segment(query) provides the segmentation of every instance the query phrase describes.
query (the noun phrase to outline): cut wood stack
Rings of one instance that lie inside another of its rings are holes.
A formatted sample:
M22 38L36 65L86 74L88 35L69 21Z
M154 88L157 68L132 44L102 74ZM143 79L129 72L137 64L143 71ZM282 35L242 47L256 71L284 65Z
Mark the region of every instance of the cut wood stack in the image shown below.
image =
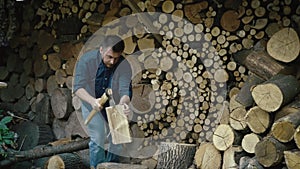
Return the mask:
M82 1L47 0L43 2L30 2L21 13L19 33L9 42L10 48L4 51L6 58L0 59L0 81L7 82L7 87L0 90L1 108L40 123L50 125L57 139L76 135L87 136L86 128L82 123L82 119L79 99L71 96L73 73L77 59L84 51L96 48L99 41L96 37L86 41L93 34L116 34L124 38L125 44L124 53L132 65L133 72L133 95L131 107L134 112L131 128L139 128L139 139L133 138L133 143L127 145L137 150L129 153L131 157L141 157L145 151L161 142L171 142L197 144L200 150L211 152L216 159L215 163L205 160L209 154L197 151L195 157L195 166L202 169L204 165L209 168L234 167L246 168L252 166L259 168L282 165L283 159L290 168L293 164L291 159L297 159L300 140L297 116L298 109L297 104L290 105L299 91L300 70L297 66L299 58L300 7L298 1L286 0L282 1L276 0L266 1L252 0L234 1L230 0L220 1L199 1L188 0L182 1L140 0L110 0L100 1L96 0ZM264 163L260 153L254 149L257 144L274 146L277 151L276 160ZM286 144L294 141L298 147L286 147ZM153 12L145 14L136 14L139 12ZM96 32L100 27L102 32Z

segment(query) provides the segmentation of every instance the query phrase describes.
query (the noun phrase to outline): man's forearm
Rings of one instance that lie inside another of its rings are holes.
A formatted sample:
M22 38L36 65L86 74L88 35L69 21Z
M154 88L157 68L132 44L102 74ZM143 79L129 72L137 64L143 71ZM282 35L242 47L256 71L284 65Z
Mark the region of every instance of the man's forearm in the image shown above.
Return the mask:
M96 98L95 98L88 93L84 88L79 88L81 89L78 89L75 93L80 99L90 104L91 105L94 103Z

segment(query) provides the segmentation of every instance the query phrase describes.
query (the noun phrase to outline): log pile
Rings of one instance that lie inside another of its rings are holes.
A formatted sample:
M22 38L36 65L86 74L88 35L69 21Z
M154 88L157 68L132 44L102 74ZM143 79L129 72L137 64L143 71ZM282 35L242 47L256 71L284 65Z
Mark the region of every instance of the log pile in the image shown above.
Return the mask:
M134 113L131 124L131 129L134 133L133 142L126 145L128 151L126 155L133 158L143 158L142 163L154 168L158 160L155 154L160 142L173 142L198 145L195 155L194 165L198 168L209 166L213 168L227 168L234 167L247 168L254 166L259 168L282 165L292 166L294 159L299 158L299 147L286 147L287 143L294 142L298 145L300 140L297 116L298 106L295 98L300 91L299 87L300 69L295 65L299 64L299 56L300 10L299 1L285 0L246 0L238 1L226 0L222 2L215 0L196 1L192 0L175 1L147 0L102 0L77 1L65 0L47 0L43 2L32 2L24 8L17 29L19 34L9 41L10 48L5 50L5 64L0 65L0 81L7 81L8 87L0 90L1 108L13 112L34 122L51 126L56 139L78 135L86 138L87 134L80 111L80 99L71 95L73 72L77 59L83 52L97 47L99 40L90 35L117 34L125 40L125 54L132 66L133 96L131 106ZM276 150L271 157L262 153L262 148L270 146ZM208 155L216 161L206 160Z

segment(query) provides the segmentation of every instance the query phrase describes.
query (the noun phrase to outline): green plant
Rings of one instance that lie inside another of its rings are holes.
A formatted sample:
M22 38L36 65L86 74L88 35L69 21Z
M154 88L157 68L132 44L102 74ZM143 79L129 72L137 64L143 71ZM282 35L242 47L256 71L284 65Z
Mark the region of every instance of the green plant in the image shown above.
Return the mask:
M13 146L14 142L14 137L15 133L8 128L7 124L11 122L12 118L11 116L6 116L2 118L0 122L0 155L1 155L6 158L7 154L4 147Z

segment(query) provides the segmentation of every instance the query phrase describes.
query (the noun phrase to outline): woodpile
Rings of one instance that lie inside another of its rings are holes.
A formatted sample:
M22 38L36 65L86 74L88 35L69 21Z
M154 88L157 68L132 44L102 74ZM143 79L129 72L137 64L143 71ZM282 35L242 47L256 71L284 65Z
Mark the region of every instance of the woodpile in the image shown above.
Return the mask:
M132 66L133 97L130 105L133 111L130 126L133 141L125 146L126 152L124 156L140 160L136 161L151 168L166 166L164 162L170 160L168 154L157 155L164 143L174 142L184 145L196 145L192 167L199 168L260 168L277 166L290 168L299 167L293 162L299 159L300 138L299 105L298 97L300 90L299 80L300 76L299 61L300 6L298 0L246 0L238 1L226 0L221 2L216 0L195 1L191 0L174 1L148 0L102 0L75 1L67 0L47 0L43 2L20 2L23 6L16 30L16 34L9 42L9 49L1 49L5 57L0 59L0 81L7 82L7 87L0 90L0 109L8 110L39 125L50 125L56 139L76 136L87 137L87 132L81 115L80 100L71 93L74 68L78 57L85 51L96 48L100 41L96 37L108 34L117 34L125 40L125 54ZM64 161L64 157L55 156L52 161ZM0 4L0 17L4 4Z

